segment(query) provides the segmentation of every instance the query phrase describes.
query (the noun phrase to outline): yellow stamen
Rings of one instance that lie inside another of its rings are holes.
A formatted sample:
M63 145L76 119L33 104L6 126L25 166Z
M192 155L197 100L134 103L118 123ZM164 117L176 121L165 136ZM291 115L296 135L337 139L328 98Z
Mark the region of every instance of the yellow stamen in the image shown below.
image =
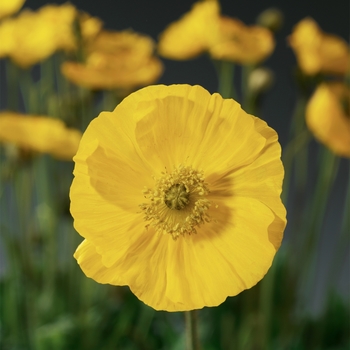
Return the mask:
M209 192L207 185L204 181L204 177L203 172L195 170L188 166L179 165L172 173L165 173L159 178L155 179L155 185L154 189L150 189L146 188L143 192L145 196L149 201L140 205L145 215L144 217L145 221L150 221L150 225L154 227L158 232L171 234L175 240L181 235L196 233L196 228L202 224L210 221L210 216L206 213L212 203L206 198Z

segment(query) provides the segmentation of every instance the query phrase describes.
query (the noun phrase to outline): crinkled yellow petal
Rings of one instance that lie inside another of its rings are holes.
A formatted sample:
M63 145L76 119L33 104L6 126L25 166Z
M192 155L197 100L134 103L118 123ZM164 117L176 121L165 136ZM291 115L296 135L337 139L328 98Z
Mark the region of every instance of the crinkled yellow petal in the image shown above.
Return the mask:
M43 116L24 115L11 112L0 112L0 141L16 144L20 147L27 148L30 150L50 154L57 158L71 161L78 148L81 137L81 133L79 130L66 128L63 122L59 120Z
M254 118L256 130L266 139L266 143L264 147L260 152L258 157L251 163L223 174L212 174L207 180L210 184L211 192L209 197L215 200L225 201L228 194L245 198L250 198L259 201L268 207L275 215L275 223L277 236L271 233L271 239L274 243L276 248L280 247L282 236L279 232L283 232L286 222L286 211L284 206L279 197L281 193L284 171L281 159L281 147L277 141L278 137L276 132L268 126L265 122L258 118Z
M129 164L128 168L137 169L137 173L143 171L144 175L152 172L153 166L150 165L148 159L143 156L136 139L135 128L138 118L142 118L142 112L138 114L136 112L129 117L128 111L133 107L129 104L130 99L129 97L117 106L114 112L103 112L96 118L92 121L86 130L81 140L80 147L74 160L80 164L85 164L86 159L91 156L94 151L99 147L109 154L118 158L116 161ZM142 181L146 181L145 186L149 184L147 178ZM153 176L150 173L149 177ZM76 171L79 171L77 167Z
M107 266L111 265L128 247L146 228L138 206L144 199L142 194L143 184L137 177L135 170L139 177L148 180L141 168L136 165L126 164L113 154L109 159L96 141L88 143L83 139L77 155L73 158L76 164L74 171L75 178L70 189L71 206L70 210L75 219L74 226L79 233L97 247L97 251L103 252L104 262ZM115 247L118 247L119 254L115 254ZM130 231L137 230L137 234ZM115 170L115 177L112 176ZM100 161L99 156L103 157Z
M85 239L78 247L74 255L74 256L81 268L84 272L86 276L92 278L98 282L105 284L124 285L125 283L123 282L122 275L116 273L112 268L108 268L102 263L102 259L101 255L97 253L96 248L91 242Z
M96 252L93 245L85 241L79 247L75 255L83 271L90 277L101 283L106 283L118 285L127 284L136 296L145 303L158 310L177 311L182 311L201 308L205 306L216 306L223 302L227 296L233 296L254 285L264 276L271 264L276 249L269 238L269 225L274 221L274 216L268 208L255 200L237 197L227 206L222 203L223 208L216 210L215 217L216 222L202 228L194 235L182 237L175 241L168 235L157 235L151 230L138 238L121 257L117 251L116 253L121 258L108 268L103 264L101 255Z
M336 154L345 157L350 157L350 119L349 112L350 90L344 84L338 83L334 83L328 84L324 83L319 85L308 103L306 110L306 122L308 127L319 141L324 144Z
M160 55L169 58L179 60L184 60L193 58L203 53L208 50L210 46L217 42L219 33L219 25L218 20L220 8L217 0L206 0L196 2L190 12L186 13L181 19L169 25L159 37L158 51Z
M245 113L234 100L223 100L221 96L217 94L210 95L206 90L199 86L179 85L173 85L165 89L162 85L148 87L128 96L114 111L128 119L138 119L135 132L137 141L144 156L153 166L158 174L166 169L170 171L180 164L189 164L208 173L232 167L239 167L252 161L259 153L266 141L260 134L255 131L253 118Z

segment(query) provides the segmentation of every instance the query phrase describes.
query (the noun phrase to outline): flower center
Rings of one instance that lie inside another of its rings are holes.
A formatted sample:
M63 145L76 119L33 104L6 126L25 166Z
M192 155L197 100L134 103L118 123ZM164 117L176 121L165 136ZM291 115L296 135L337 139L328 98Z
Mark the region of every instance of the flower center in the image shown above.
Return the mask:
M165 193L164 202L168 208L173 209L180 210L184 208L189 202L189 193L186 189L185 185L181 183L182 184L178 183L171 186Z
M171 234L175 240L181 235L196 233L196 228L205 223L211 221L207 211L212 203L205 197L209 194L209 190L204 180L203 172L192 169L192 167L180 165L172 173L162 173L161 177L155 179L155 185L153 189L146 188L143 192L145 197L149 201L140 205L143 212L145 221L151 222L145 226L153 226L158 232Z

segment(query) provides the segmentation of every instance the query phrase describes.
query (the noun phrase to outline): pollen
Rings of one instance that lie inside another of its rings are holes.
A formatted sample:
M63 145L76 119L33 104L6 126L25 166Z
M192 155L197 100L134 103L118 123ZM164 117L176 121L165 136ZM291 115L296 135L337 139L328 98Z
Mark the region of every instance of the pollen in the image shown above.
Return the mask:
M191 234L196 233L199 226L211 221L211 219L207 212L211 204L207 197L209 193L208 185L204 180L204 175L202 171L198 171L189 166L179 165L172 173L164 172L159 178L155 178L155 185L153 189L145 188L143 194L148 201L140 205L144 215L144 220L149 222L146 227L153 226L157 232L171 234L175 240L181 235Z

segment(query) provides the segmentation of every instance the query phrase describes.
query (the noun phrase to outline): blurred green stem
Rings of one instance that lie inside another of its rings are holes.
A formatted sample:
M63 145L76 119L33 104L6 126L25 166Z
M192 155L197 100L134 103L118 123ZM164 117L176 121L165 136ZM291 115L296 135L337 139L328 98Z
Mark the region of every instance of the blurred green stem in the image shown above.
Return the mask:
M18 309L12 311L21 313L22 329L22 336L26 342L26 349L30 350L35 349L34 342L34 332L37 321L37 313L33 302L33 298L35 291L34 259L33 259L30 228L31 208L31 204L33 192L33 176L32 167L28 166L21 169L14 178L14 193L16 201L18 226L17 226L19 233L18 240L19 238L20 263L19 282L21 286L19 290L20 295Z
M189 350L200 350L200 347L198 335L198 324L197 313L196 309L191 311L186 311L185 313L186 335L186 349Z
M260 299L260 308L261 316L263 320L262 324L263 326L263 330L261 336L261 347L268 349L270 340L272 325L274 292L275 281L276 267L276 261L274 261L267 274L261 282Z
M7 106L6 104L7 109L14 111L18 111L19 109L19 85L18 87L19 75L18 68L11 60L7 59L5 68L6 72L7 90Z
M232 62L224 61L218 61L216 65L217 65L219 84L218 91L224 99L225 98L230 98L237 99L237 96L234 87L234 65Z
M65 78L61 72L61 66L64 62L66 58L63 53L59 54L58 54L54 57L54 61L55 79L57 83L57 92L60 97L63 97L70 96L70 89L71 87L69 81Z
M33 81L31 74L31 69L29 68L27 69L22 69L20 73L20 89L22 96L26 113L35 114L39 114L40 112L39 107L40 105L39 100L37 94L37 90L36 86Z
M282 159L285 170L285 174L284 178L282 196L283 203L286 205L287 203L289 191L293 161L297 154L305 148L308 144L311 139L311 133L305 128L301 133L297 134L287 145L283 150Z
M306 184L307 179L308 161L308 151L307 147L301 147L299 152L294 154L296 154L295 161L295 172L296 186L299 193L304 191ZM305 118L305 110L307 101L304 96L299 96L297 102L296 108L293 116L292 123L292 131L296 137L303 133L306 129Z
M123 99L119 98L115 90L106 90L102 92L102 103L101 110L104 111L113 111L116 107L121 101Z
M344 208L341 226L341 232L336 245L334 252L335 252L330 269L329 279L329 285L333 287L336 283L336 277L340 275L337 272L341 270L342 267L349 251L349 244L350 236L349 238L350 226L350 214L349 216L350 210L350 173L348 177L347 189L345 195L345 199ZM348 164L348 171L350 171L349 166L349 161Z
M81 123L81 130L84 132L87 127L94 116L92 115L93 111L93 92L89 90L82 87L78 87L79 95L80 99Z
M333 184L336 177L339 163L339 158L326 148L322 146L321 151L321 162L315 189L308 213L308 224L304 226L307 230L303 233L307 236L298 262L300 268L302 268L304 272L304 276L301 277L301 284L304 285L304 290L306 293L306 298L310 296L311 289L314 283L316 262L317 258L317 249L321 231L325 216L327 205Z
M304 254L301 256L310 256L310 252L315 245L315 241L319 232L322 227L326 207L333 183L337 173L339 162L339 158L326 148L322 146L321 153L321 162L312 203L311 208L309 226L308 232L310 233L309 240L305 248Z
M52 115L52 113L49 109L50 102L54 95L55 87L55 72L54 61L53 57L50 57L44 61L40 65L40 71L41 69L40 78L40 100L46 103L41 103L40 114L47 114Z
M250 75L255 66L251 65L243 65L242 68L241 88L242 94L242 106L244 110L248 113L253 114L255 114L256 106L255 104L256 100L256 96L254 96L253 92L249 89L249 85L248 83Z
M54 291L54 283L56 272L55 270L57 261L56 262L57 255L56 228L57 222L56 213L54 205L54 197L52 189L54 181L51 177L53 172L50 171L54 165L53 161L47 156L44 155L37 158L35 163L36 169L37 189L36 187L39 202L37 209L38 220L40 229L44 238L44 244L43 267L46 266L43 270L43 276L47 294L51 298Z

